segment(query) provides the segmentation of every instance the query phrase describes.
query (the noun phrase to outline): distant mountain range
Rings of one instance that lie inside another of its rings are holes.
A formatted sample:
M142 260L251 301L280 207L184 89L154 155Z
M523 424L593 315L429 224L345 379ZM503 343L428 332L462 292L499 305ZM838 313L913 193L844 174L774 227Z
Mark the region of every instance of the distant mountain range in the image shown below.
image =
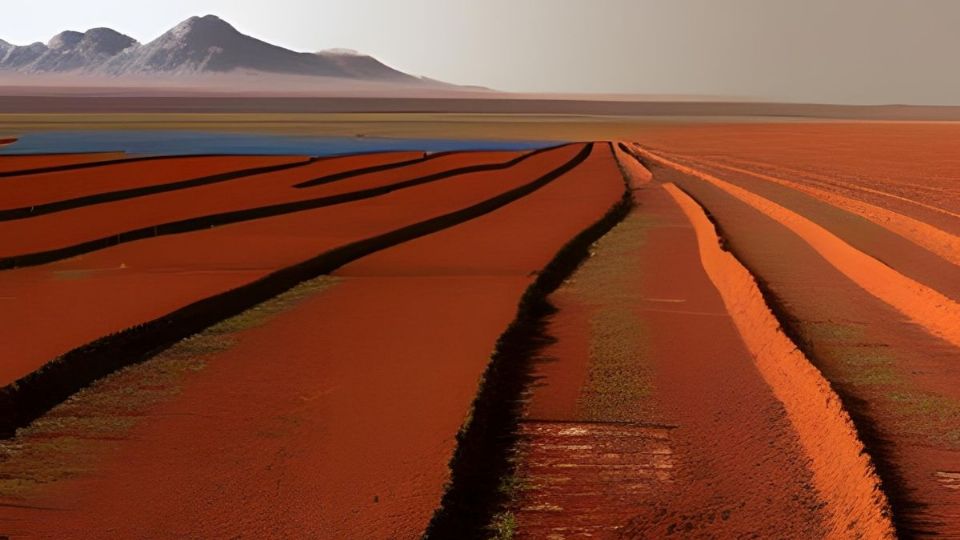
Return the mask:
M212 15L187 19L151 42L142 44L130 37L108 28L96 28L84 32L66 31L55 36L46 44L38 43L17 47L0 39L0 77L5 73L28 74L73 74L116 77L161 75L176 76L231 73L276 74L409 84L420 86L448 86L437 81L412 76L394 69L371 57L351 51L333 50L314 53L297 52L265 42L241 33L228 23Z

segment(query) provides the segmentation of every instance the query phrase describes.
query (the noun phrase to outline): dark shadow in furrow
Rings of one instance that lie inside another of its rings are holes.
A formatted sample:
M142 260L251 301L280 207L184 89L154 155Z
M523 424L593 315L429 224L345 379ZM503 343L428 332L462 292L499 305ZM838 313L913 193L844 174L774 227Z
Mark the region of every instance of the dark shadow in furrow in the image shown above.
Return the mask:
M840 385L828 380L831 389L839 398L843 409L847 411L854 425L857 435L873 462L880 481L880 487L890 502L893 523L898 538L911 538L932 534L921 524L912 522L906 516L926 506L910 497L903 476L892 455L892 444L881 433L870 412L870 403L855 395L855 390L847 385ZM768 283L747 261L737 240L729 236L720 222L694 193L676 183L677 187L697 202L716 229L722 249L731 253L752 275L766 303L788 337L816 368L822 372L822 364L815 354L813 344L800 332L800 321L790 313L787 302L775 293ZM651 171L655 178L664 176L664 172L697 179L640 158L641 163Z
M624 196L596 222L569 241L540 273L521 298L515 319L499 339L473 404L469 421L457 435L457 446L450 464L451 476L447 489L424 535L428 539L484 539L493 536L488 528L494 517L509 501L500 488L501 482L513 472L513 453L518 440L518 426L522 413L522 397L533 377L533 363L552 339L545 331L549 318L556 310L547 297L565 281L589 255L590 246L626 217L635 204L625 176Z
M168 155L146 156L129 157L98 161L68 164L0 172L0 178L14 177L19 176L85 169L124 164L141 162L188 158L222 158L237 157L237 154L192 154L190 155ZM53 153L44 154L9 154L9 156L20 156L24 155L37 156L44 155L57 156L65 154ZM97 154L102 152L91 152L89 153L71 153L67 155ZM0 154L1 158L8 154Z
M437 158L447 153L437 153L395 163L388 163L355 169L332 174L299 183L292 186L295 188L304 188L327 184L333 182L367 174L381 172L419 163Z
M67 353L17 381L0 389L0 437L11 437L18 428L26 425L92 382L119 369L145 360L181 340L225 319L234 316L303 282L331 272L352 261L380 250L457 225L491 212L532 193L572 170L588 158L594 146L590 143L563 165L530 182L468 207L330 250L310 259L274 272L260 279L232 290L203 299L156 319L101 338Z
M643 161L639 154L632 148L628 146L625 143L621 142L617 145L623 152L633 157L635 160L643 165Z
M421 157L400 162L383 164L335 173L296 184L292 187L300 189L312 187L363 175L386 171L433 160L442 157L457 154L484 153L484 150L456 150L452 151L446 151L427 154ZM554 148L559 146L555 145Z
M235 223L273 217L376 197L396 191L470 173L495 171L510 168L538 154L559 148L559 146L536 150L505 162L490 163L467 166L373 188L329 196L207 215L140 228L61 248L0 258L0 270L39 265L103 249L124 243L167 235L180 234Z
M0 221L6 221L29 218L52 213L89 206L173 191L214 184L247 177L281 171L306 166L320 160L320 158L309 158L302 161L252 168L243 169L196 178L135 188L126 189L100 193L26 207L0 210Z

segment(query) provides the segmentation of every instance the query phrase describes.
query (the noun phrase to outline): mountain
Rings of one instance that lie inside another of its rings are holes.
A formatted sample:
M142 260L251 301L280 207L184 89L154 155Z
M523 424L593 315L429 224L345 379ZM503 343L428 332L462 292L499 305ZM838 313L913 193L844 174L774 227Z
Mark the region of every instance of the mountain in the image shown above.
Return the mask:
M151 42L144 44L108 28L95 28L83 33L72 31L61 32L46 44L39 43L23 46L15 46L0 40L0 73L62 73L92 75L107 75L115 77L160 75L173 76L225 73L260 73L330 77L344 79L393 82L429 85L436 83L400 72L369 56L343 50L324 51L317 53L297 52L265 42L241 33L228 23L212 15L187 19Z

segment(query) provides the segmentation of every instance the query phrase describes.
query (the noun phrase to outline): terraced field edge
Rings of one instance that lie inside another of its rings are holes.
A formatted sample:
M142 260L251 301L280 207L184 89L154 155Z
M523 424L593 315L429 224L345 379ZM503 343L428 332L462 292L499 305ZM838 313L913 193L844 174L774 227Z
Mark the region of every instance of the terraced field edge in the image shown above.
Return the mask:
M25 207L0 210L0 221L8 221L29 218L72 209L145 196L224 182L262 174L277 172L309 165L320 160L320 158L305 158L296 162L242 169L195 178L152 185L148 186L105 192Z
M897 464L891 453L891 443L882 434L870 414L870 404L854 395L843 387L828 382L830 389L838 398L842 409L850 418L856 431L857 439L864 445L864 451L870 458L879 481L879 489L888 501L896 537L909 538L928 536L930 532L923 523L916 523L908 517L914 509L921 506L910 494ZM791 314L784 301L754 269L742 262L736 241L725 234L723 227L706 208L700 205L715 228L721 247L732 254L752 276L766 304L779 323L782 331L805 357L816 367L819 363L812 345L800 330L798 320ZM659 166L665 167L649 157L639 156L640 161L653 171Z
M776 397L783 405L809 460L814 484L829 516L830 534L839 537L851 533L871 538L892 538L894 529L890 516L889 504L874 466L849 415L828 381L781 329L781 324L770 309L753 275L728 248L707 211L695 198L674 184L663 185L687 216L697 233L701 263L720 294L744 343L754 358L754 364Z
M562 247L526 290L519 302L516 317L498 340L479 385L478 392L467 418L457 436L457 445L450 463L451 476L443 498L424 535L428 539L478 539L493 536L489 528L496 514L506 506L507 498L501 487L502 481L511 475L513 468L511 454L517 440L517 428L521 413L521 398L531 379L531 359L547 338L544 330L546 319L555 309L548 301L548 296L566 280L589 255L589 247L626 217L635 204L626 174L621 166L625 187L622 197L600 219L578 234Z
M0 258L0 270L39 265L104 249L121 244L160 236L181 234L213 227L289 214L371 198L397 191L469 173L494 171L510 168L536 155L568 145L559 145L533 151L504 162L479 164L456 168L382 186L329 196L206 215L138 228L59 248Z
M94 381L123 367L142 362L179 341L286 291L303 282L331 272L352 261L380 250L451 227L486 214L532 193L572 170L588 158L594 146L590 142L579 153L562 165L532 181L465 208L329 250L313 258L279 270L253 282L220 294L200 300L161 317L98 339L63 355L34 372L0 389L0 437L11 437L16 431Z

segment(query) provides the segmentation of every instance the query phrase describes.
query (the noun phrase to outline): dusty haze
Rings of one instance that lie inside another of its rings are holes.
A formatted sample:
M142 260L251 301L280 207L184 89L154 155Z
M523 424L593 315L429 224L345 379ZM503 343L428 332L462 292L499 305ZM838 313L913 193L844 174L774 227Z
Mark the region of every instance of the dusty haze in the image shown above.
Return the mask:
M960 72L952 68L960 43L960 4L949 0L864 0L787 2L783 0L676 0L669 2L650 0L526 0L453 1L449 0L332 0L321 2L274 0L267 10L261 2L229 0L172 0L153 6L140 3L99 0L81 2L50 0L40 13L28 2L9 2L0 21L0 39L17 44L46 40L62 30L107 26L121 30L144 43L190 15L214 13L234 23L240 31L296 50L313 51L334 47L347 47L370 54L403 71L461 84L475 84L508 91L691 95L706 95L745 99L856 104L960 104Z

